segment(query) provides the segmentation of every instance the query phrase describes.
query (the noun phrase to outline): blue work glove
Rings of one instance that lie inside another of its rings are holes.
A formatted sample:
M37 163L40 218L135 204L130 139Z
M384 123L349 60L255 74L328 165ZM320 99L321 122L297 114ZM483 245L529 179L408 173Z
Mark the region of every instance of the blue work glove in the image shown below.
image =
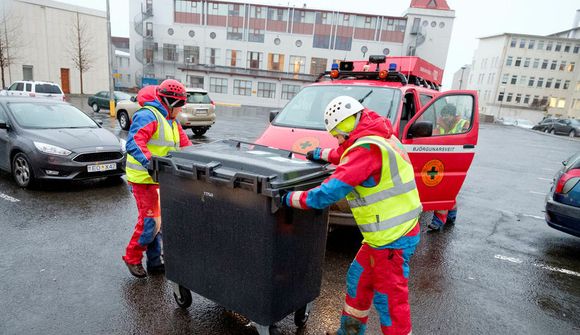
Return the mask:
M314 162L321 164L325 164L327 162L321 158L322 150L320 147L318 147L313 150L307 152L306 154L306 158L311 161Z
M282 206L291 207L290 202L291 192L289 192L281 195L281 204Z

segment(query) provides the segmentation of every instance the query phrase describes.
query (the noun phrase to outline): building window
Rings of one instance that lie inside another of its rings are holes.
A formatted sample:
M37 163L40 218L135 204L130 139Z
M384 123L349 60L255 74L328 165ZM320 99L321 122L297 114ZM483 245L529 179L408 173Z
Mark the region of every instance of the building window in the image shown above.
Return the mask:
M513 57L512 56L508 56L506 62L506 66L511 66L513 61Z
M544 43L546 43L542 40L541 40L539 41L538 42L537 49L539 50L543 50L544 48Z
M496 99L500 102L502 102L504 98L504 92L500 92L498 96L498 99Z
M553 47L553 41L548 41L546 45L546 51L551 51Z
M568 67L568 72L574 72L575 66L575 62L570 62L569 66Z
M564 61L561 61L559 69L560 71L564 71L566 67L566 63L568 62Z
M302 41L300 40L296 40L295 44L297 48L298 47L301 47L302 45Z
M573 51L574 54L578 54L580 51L580 45L575 45Z
M515 85L517 82L517 75L512 75L511 82L509 82L513 85Z
M540 59L536 59L538 58L534 59L533 66L534 69L537 69L539 66Z
M511 39L510 47L512 47L512 48L516 46L517 42L518 41L514 38Z
M525 48L527 40L526 39L522 39L521 38L519 47L521 48Z
M220 63L220 49L214 48L206 48L206 64L211 65L219 65Z
M523 102L525 104L529 104L530 96L531 95L525 95Z
M195 46L189 46L185 45L184 48L184 59L186 64L198 64L199 60L199 47Z
M242 52L241 50L237 50L227 49L226 52L226 66L235 67L243 67L241 59Z
M269 55L268 53L268 70L273 71L283 71L284 69L284 61L285 55L281 54L274 54L270 53Z
M528 84L529 87L533 87L534 86L535 78L536 77L530 77Z
M566 44L564 47L564 52L568 53L569 52L570 52L571 45L570 44Z
M321 35L315 34L313 37L313 47L316 48L328 49L330 48L330 44L331 36L329 35Z
M517 57L516 59L515 66L518 67L521 65L522 57Z
M163 60L166 61L177 61L177 53L176 48L177 50L177 45L173 44L163 44Z
M227 89L228 79L222 78L220 78L210 77L210 84L209 91L215 93L227 94Z
M325 58L320 58L312 57L311 60L310 70L310 74L315 75L322 73L326 70L327 64L327 59Z
M524 65L525 68L528 68L530 64L531 58L525 58Z
M553 108L555 108L557 105L558 98L552 97L550 97L549 102L549 106Z
M537 87L540 88L543 86L544 79L543 77L539 77L537 83Z
M146 26L145 35L147 37L152 37L153 35L153 23L151 22L146 22Z
M579 80L576 84L575 91L580 91L580 82Z
M211 32L209 36L210 36L211 39L215 39L217 35L216 34L215 32Z
M204 77L200 76L187 75L187 82L189 86L189 87L196 88L204 88Z
M561 51L562 46L562 42L557 42L555 46L554 51L558 52Z
M257 95L258 97L275 99L276 94L276 85L275 83L263 82L258 82L258 88Z
M562 98L558 99L557 109L558 108L565 108L566 103L566 99Z
M352 38L351 36L347 37L335 36L335 43L334 48L335 50L339 50L350 51L352 47Z
M305 66L306 58L301 56L290 56L289 61L289 71L293 73L304 73L305 71Z
M519 85L525 86L527 82L527 76L520 76L520 80L518 82Z
M554 89L559 89L561 85L561 79L556 79L554 86Z
M568 89L570 85L570 82L571 81L567 80L564 82L563 89L567 90Z
M549 61L546 59L544 59L542 63L541 69L547 69Z
M247 67L251 69L261 69L262 65L262 53L258 52L248 51L248 56L247 61L248 65Z
M551 70L556 70L557 66L557 61L555 60L553 60L550 67Z
M503 84L507 84L509 78L509 74L503 74L501 83Z
M248 35L248 39L250 42L263 43L264 43L265 38L264 31L260 29L252 29Z
M533 49L535 45L535 40L530 40L528 45L528 49Z
M237 40L241 41L243 37L243 35L241 31L240 33L240 28L236 27L231 27L231 26L227 28L227 39L230 40Z
M31 65L24 65L22 66L23 72L23 80L28 81L33 81L33 66Z
M299 85L295 85L283 84L282 86L281 99L285 100L289 100L293 98L298 92L300 90L300 86Z
M172 36L174 33L174 29L172 28L168 28L168 35Z
M234 90L233 95L251 96L252 85L252 81L234 79Z
M515 98L515 103L521 103L521 100L522 94L517 94Z
M546 82L545 88L551 88L553 80L553 78L548 78Z
M513 93L508 93L506 100L506 102L511 102L513 97Z
M573 103L573 104L572 108L576 110L580 110L580 99L575 99Z

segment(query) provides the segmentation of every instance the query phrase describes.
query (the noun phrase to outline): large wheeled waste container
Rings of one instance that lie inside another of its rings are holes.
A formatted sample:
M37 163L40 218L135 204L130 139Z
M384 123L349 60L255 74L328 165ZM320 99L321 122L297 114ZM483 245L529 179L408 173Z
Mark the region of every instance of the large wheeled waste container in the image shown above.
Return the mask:
M322 165L290 157L290 152L231 140L190 147L173 153L167 157L154 159L155 173L160 186L161 209L163 221L164 254L167 279L173 282L175 299L180 307L190 307L192 300L190 290L250 319L261 334L269 334L268 328L293 312L296 326L303 326L307 319L312 301L319 295L326 242L328 211L303 211L280 206L280 196L284 191L305 190L318 185L330 174Z

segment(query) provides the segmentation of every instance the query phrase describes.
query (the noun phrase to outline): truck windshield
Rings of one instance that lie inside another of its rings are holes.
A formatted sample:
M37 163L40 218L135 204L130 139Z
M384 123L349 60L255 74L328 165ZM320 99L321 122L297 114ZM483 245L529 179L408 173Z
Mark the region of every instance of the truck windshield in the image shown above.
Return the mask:
M312 129L325 129L323 120L324 110L329 102L336 97L343 95L350 96L358 100L366 96L363 102L364 106L376 112L381 115L389 118L393 124L396 117L401 95L400 90L386 87L343 85L318 85L306 87L301 90L284 108L276 118L273 124L277 126L281 126ZM372 90L372 94L368 93Z

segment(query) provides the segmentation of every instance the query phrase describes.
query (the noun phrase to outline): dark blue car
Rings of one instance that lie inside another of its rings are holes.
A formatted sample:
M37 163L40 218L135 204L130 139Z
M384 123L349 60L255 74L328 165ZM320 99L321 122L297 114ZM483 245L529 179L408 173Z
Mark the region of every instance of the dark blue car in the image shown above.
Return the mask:
M546 200L546 220L549 226L575 236L580 237L580 151L563 162L563 167L556 175L554 179L554 183Z

